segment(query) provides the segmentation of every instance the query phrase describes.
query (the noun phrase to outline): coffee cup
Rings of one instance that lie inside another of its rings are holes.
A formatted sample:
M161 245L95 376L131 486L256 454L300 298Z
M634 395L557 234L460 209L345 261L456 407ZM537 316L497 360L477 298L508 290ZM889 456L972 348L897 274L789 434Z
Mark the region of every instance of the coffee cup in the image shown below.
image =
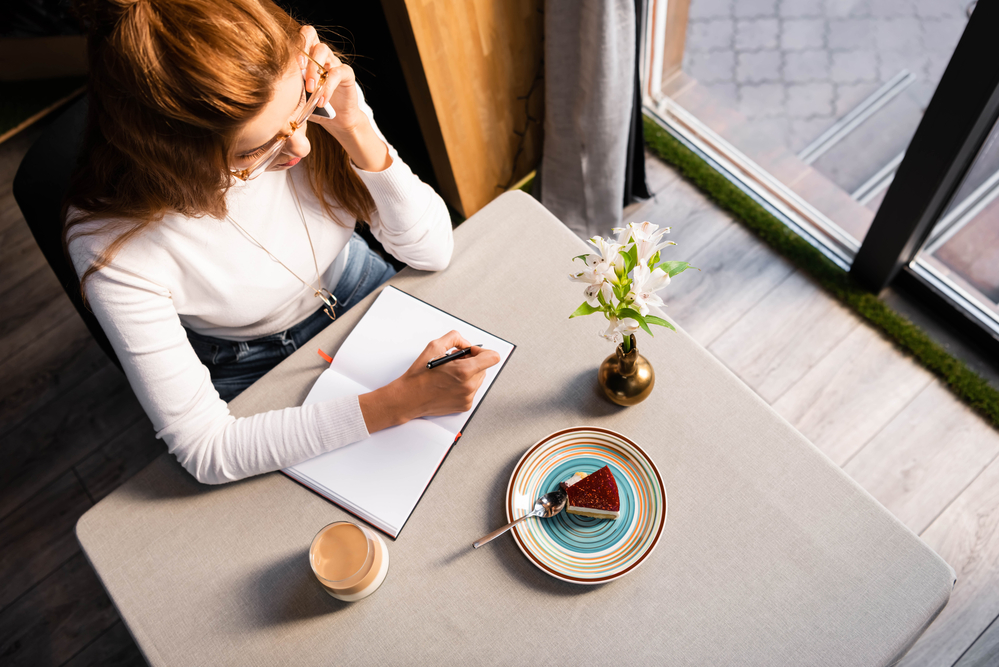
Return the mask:
M386 544L376 532L348 521L340 521L329 524L319 531L312 542L309 553L311 567L320 584L329 595L340 600L350 602L362 599L374 592L381 585L388 571L389 557Z

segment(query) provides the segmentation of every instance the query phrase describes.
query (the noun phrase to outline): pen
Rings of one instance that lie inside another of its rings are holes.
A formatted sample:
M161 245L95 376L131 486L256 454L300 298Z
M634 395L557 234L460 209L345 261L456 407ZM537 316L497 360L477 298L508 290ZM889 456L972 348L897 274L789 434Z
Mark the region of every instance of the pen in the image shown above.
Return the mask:
M465 349L460 349L439 358L432 360L427 363L427 368L432 369L436 367L467 355L470 354L472 347L482 347L481 343Z

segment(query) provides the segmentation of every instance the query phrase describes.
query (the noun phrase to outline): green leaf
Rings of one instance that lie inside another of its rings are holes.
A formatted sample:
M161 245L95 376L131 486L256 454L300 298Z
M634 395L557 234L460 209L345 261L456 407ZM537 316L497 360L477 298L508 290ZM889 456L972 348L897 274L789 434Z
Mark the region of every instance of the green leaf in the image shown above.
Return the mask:
M668 321L662 318L655 316L650 315L645 317L649 324L653 324L666 327L674 331L676 331L675 327Z
M624 258L624 265L623 272L626 276L632 267L629 267L630 261L630 257L628 253L623 250L619 250L618 253L620 255Z
M646 318L637 311L630 308L624 308L619 311L619 315L622 319L625 317L635 319L639 324L643 330L647 332L651 336L653 336L652 332L648 325Z
M578 316L582 316L591 314L602 311L602 308L598 307L591 306L588 302L583 302L569 317L570 319Z
M650 259L649 263L649 267L651 268L655 267L658 262L660 261L661 257L661 251L657 251L654 256Z
M585 263L587 256L588 258L589 254L581 254L583 255L576 256L572 258L572 261L579 259L583 260Z
M662 263L656 268L660 268L672 278L674 276L684 271L689 268L693 268L700 271L697 267L692 267L689 262L681 261L667 261Z

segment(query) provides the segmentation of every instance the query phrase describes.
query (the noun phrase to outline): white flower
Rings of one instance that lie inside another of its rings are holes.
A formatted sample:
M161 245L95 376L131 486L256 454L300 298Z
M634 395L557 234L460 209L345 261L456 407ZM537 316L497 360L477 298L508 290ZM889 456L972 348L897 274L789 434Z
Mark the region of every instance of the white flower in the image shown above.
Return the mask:
M588 284L584 291L586 300L590 305L595 307L600 306L597 294L602 292L605 302L609 302L613 295L613 289L609 281L615 278L613 263L607 261L597 254L589 254L584 259L586 266L585 270L569 275L570 280Z
M650 314L660 317L664 317L666 313L661 309L666 305L660 297L653 293L641 292L637 294L633 292L628 295L633 299L632 305L644 318Z
M609 262L613 261L618 255L623 245L612 242L599 236L594 236L588 241L597 248L602 259Z
M661 240L670 230L647 221L640 223L633 222L621 228L612 229L613 235L608 237L594 236L588 241L597 251L577 258L585 260L583 269L569 275L571 280L586 284L584 291L586 302L572 316L601 312L608 319L607 328L599 334L608 341L619 343L644 328L640 323L653 315L665 319L664 300L656 293L670 284L670 274L663 268L651 268L653 258L658 259L659 250L675 243ZM685 267L685 263L669 263L670 266Z
M615 272L616 282L619 283L626 278L626 259L622 254L618 253L612 261L612 264Z
M639 224L631 223L627 226L631 231L631 237L634 238L639 265L646 265L658 251L667 246L676 244L670 241L660 243L661 237L671 231L669 227L659 229L658 225L646 221Z
M639 331L640 325L637 320L625 317L619 321L617 329L619 333L625 336L629 336Z
M616 241L623 249L631 243L632 230L631 226L635 223L631 223L621 228L613 228L612 231L616 236Z
M646 264L640 264L634 269L632 287L627 297L643 317L651 313L660 317L665 316L661 308L665 306L664 302L655 292L666 287L670 281L670 276L660 268L651 271Z
M589 284L600 284L606 279L614 276L614 270L612 264L595 254L591 254L584 257L585 268L581 271L576 273L570 274L570 280L577 282L583 282Z
M604 303L610 303L613 296L613 289L611 285L608 281L604 280L600 282L588 285L584 290L584 295L588 304L594 307L598 307L601 305L597 294L602 294Z
M664 234L669 232L671 228L667 227L660 229L659 226L648 221L640 223L631 222L628 226L636 240L654 240L659 238Z
M619 319L615 315L610 315L608 327L605 331L599 334L608 341L618 343L622 342L624 336L629 336L637 332L640 328L639 323L635 320L627 317Z
M622 338L621 334L617 331L618 321L614 315L609 315L609 321L608 328L603 332L600 335L607 340L613 342L621 342Z
M650 270L647 265L639 264L635 269L633 276L633 281L632 288L637 291L652 292L656 292L668 286L671 280L669 274L660 267Z
M584 293L587 303L594 307L598 307L600 302L597 294L602 294L605 303L610 303L614 295L612 283L617 283L619 272L623 271L623 258L620 253L621 246L599 236L592 237L589 242L599 251L585 256L584 260L586 265L585 270L569 275L570 280L587 284Z

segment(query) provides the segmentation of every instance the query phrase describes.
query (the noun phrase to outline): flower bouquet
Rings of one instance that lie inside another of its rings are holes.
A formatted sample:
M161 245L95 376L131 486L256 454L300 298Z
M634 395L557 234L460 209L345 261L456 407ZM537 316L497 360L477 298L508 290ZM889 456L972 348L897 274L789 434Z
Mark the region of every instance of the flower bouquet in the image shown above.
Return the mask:
M587 284L584 290L585 301L571 314L570 318L602 312L609 324L601 336L619 344L616 363L612 354L601 367L600 382L609 398L615 402L628 405L644 400L651 391L655 375L646 359L637 354L634 334L640 329L653 336L650 325L656 325L675 330L661 309L665 304L657 293L668 285L672 277L692 267L685 261L664 261L661 256L663 249L676 243L661 240L670 230L647 221L612 230L618 235L613 240L597 236L589 240L598 252L580 255L572 259L584 261L585 269L569 275L571 280ZM624 377L628 382L619 381L616 376Z

